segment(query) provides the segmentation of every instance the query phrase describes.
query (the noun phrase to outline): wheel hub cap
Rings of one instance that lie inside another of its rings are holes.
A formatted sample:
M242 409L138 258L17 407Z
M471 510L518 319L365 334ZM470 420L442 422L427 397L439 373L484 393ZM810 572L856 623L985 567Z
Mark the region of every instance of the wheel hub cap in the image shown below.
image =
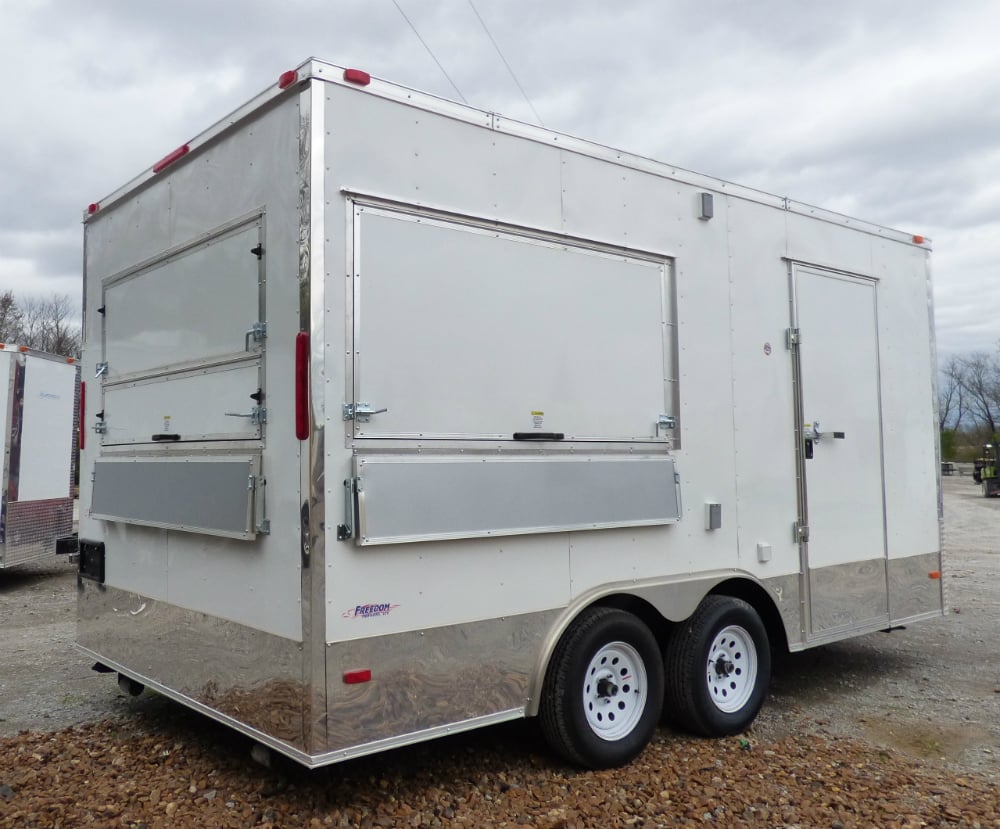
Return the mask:
M619 690L617 685L609 678L601 678L597 684L597 693L601 698L611 697L617 695Z
M622 739L634 730L646 708L648 690L645 664L636 649L624 642L613 642L601 648L590 661L585 674L582 691L582 701L587 722L594 734L602 739L610 741Z
M733 624L721 630L713 640L708 655L706 677L709 694L715 706L724 713L733 713L742 709L752 697L757 684L758 663L755 643L748 630Z

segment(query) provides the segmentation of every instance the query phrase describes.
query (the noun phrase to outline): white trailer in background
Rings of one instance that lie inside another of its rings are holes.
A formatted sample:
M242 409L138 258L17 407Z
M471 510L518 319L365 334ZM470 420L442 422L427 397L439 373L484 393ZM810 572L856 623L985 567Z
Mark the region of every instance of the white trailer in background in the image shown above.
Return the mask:
M0 421L3 431L3 448L0 463L0 569L55 555L58 539L71 536L73 521L73 464L76 404L76 368L74 360L11 344L0 344Z
M309 765L320 765L491 723L537 715L556 751L594 768L627 762L647 743L663 710L676 724L702 734L730 734L749 725L767 693L771 648L797 650L942 614L939 476L927 241L917 237L540 129L312 60L88 210L85 223L86 444L81 479L79 646L134 687L144 683Z

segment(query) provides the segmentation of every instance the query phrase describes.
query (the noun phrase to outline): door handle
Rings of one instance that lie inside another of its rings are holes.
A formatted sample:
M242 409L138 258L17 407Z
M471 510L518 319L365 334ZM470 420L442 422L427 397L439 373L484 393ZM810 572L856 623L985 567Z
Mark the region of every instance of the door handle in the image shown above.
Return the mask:
M814 421L811 423L805 423L803 427L803 436L806 440L810 440L818 443L827 433L821 431L819 421ZM842 431L834 431L828 434L834 439L846 439L846 434Z
M262 321L253 322L252 328L245 332L245 345L244 350L249 352L251 338L255 343L259 343L263 341L267 335L267 323Z
M826 433L821 431L819 421L814 421L811 423L805 423L802 430L804 441L804 456L807 461L814 458L814 448L822 439ZM832 439L846 439L846 434L842 431L834 431L829 433Z
M353 419L361 423L369 423L372 415L388 412L388 408L373 409L369 403L363 402L357 403L343 403L343 417L345 421Z

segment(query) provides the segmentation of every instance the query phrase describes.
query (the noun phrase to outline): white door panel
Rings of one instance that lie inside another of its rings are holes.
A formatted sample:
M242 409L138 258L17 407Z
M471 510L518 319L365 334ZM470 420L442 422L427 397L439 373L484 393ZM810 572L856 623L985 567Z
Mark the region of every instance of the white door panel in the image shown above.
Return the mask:
M66 498L70 495L74 411L75 369L71 364L44 359L29 357L22 369L24 373L23 402L19 476L17 495L19 501L27 501Z
M152 265L104 286L104 305L105 359L108 364L107 379L146 374L169 367L207 361L243 352L247 346L246 333L261 318L259 282L261 263L252 251L261 241L261 220L258 219L166 257Z
M122 383L105 388L105 445L200 440L221 440L258 439L261 435L261 424L252 415L256 402L253 397L261 387L260 361L206 370L174 373L150 380Z
M666 411L666 323L666 264L613 255L454 224L365 209L358 210L355 312L356 400L383 412L355 422L358 437L396 436L512 438L512 433L538 431L564 433L564 437L657 440L656 418Z
M809 269L795 271L795 304L800 335L799 352L806 509L809 531L806 560L810 576L811 626L813 632L857 624L887 614L885 563L885 523L877 323L876 284L872 281Z

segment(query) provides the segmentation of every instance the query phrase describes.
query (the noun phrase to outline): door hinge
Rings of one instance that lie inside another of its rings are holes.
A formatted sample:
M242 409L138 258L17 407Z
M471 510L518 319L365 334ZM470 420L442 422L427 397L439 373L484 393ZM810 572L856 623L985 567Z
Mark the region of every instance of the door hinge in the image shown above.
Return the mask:
M790 350L801 344L801 333L799 328L790 328L786 330L786 348Z
M265 485L266 481L263 475L256 475L251 472L248 476L247 489L253 499L255 493ZM270 534L271 530L271 521L267 518L261 518L255 522L254 528L257 534Z
M659 414L657 421L657 432L661 429L675 429L677 426L677 419L675 416L667 414Z
M357 479L353 478L348 478L343 481L344 491L344 511L345 523L337 524L337 540L342 541L347 540L353 537L354 515L354 495Z
M793 526L793 540L797 543L808 542L810 533L809 526L797 521Z
M109 367L108 362L98 362L95 367L96 371L95 375L95 379L99 377L108 373Z
M250 253L256 256L258 260L262 259L264 252L264 248L262 244L258 243L258 245L251 249Z

